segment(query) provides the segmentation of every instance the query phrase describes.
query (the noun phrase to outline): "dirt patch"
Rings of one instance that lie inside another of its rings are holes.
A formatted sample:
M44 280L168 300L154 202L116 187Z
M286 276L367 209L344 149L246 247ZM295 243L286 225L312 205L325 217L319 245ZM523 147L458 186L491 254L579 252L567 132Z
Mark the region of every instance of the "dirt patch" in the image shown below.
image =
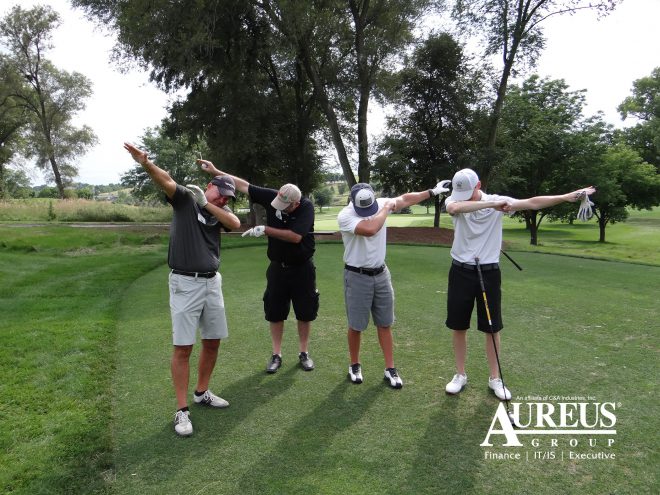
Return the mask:
M444 228L422 227L387 227L387 237L388 243L427 244L452 246L454 230ZM320 235L316 236L316 241L341 240L341 235L338 231L332 234Z

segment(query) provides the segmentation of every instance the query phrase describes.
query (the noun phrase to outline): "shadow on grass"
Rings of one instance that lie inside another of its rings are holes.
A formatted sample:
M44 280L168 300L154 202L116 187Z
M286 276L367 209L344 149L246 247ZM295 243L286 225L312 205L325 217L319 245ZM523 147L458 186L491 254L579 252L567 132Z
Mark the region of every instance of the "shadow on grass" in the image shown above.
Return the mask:
M355 387L345 380L335 386L318 406L311 410L286 432L281 442L268 444L269 448L250 466L249 473L239 481L240 493L249 494L319 493L321 486L315 486L315 482L322 480L322 486L331 493L332 482L328 473L336 474L338 470L346 469L349 473L356 465L357 460L350 460L351 452L342 450L338 452L333 448L333 442L347 430L356 425L369 410L374 401L382 394L389 392L381 383L367 388L361 385L360 394L354 397ZM354 439L359 443L359 438Z
M479 474L480 467L483 462L483 448L479 445L485 436L490 418L494 410L492 401L484 399L466 416L462 396L443 398L436 412L430 415L425 433L417 443L417 452L411 463L411 468L402 486L391 487L390 495L398 495L404 493L427 494L445 494L474 493L475 479ZM474 427L483 423L483 429Z
M222 389L221 395L231 403L228 409L215 409L190 403L190 416L194 429L193 436L186 438L178 437L173 430L172 417L168 416L162 427L152 434L119 447L117 454L117 466L121 471L138 466L140 471L139 475L147 477L153 482L174 480L180 477L178 470L189 469L196 459L220 458L224 442L232 442L231 433L251 414L257 409L266 405L279 395L286 392L293 383L297 368L293 367L276 373L277 380L269 380L272 376L260 371L232 383ZM118 472L119 477L128 477L128 472ZM264 380L269 383L264 387Z

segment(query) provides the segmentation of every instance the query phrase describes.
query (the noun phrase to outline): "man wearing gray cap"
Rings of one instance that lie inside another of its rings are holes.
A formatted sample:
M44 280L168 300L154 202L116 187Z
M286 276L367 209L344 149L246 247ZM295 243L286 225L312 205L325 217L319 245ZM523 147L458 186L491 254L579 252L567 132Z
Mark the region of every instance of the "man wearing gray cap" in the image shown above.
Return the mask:
M537 210L553 206L563 202L574 202L586 195L595 193L593 186L562 195L538 196L521 200L494 194L487 194L481 190L481 183L476 173L468 167L455 173L452 182L452 193L446 200L446 210L451 215L454 226L454 238L451 250L452 263L449 274L446 325L452 332L453 346L455 355L456 373L446 387L447 394L459 394L468 382L465 367L467 348L467 333L475 301L477 305L477 329L485 333L486 352L490 373L488 386L500 400L509 400L512 394L503 383L499 373L498 364L500 337L499 333L503 326L501 314L501 278L499 266L499 256L502 244L502 214L525 210ZM477 261L482 274L489 313L486 309L477 269Z
M348 374L350 381L355 384L360 384L363 380L360 356L361 333L368 327L370 315L377 329L378 338L385 362L384 379L391 388L400 389L404 384L394 364L391 326L394 321L394 294L389 270L385 263L386 251L386 219L390 213L413 205L447 191L443 183L438 183L435 188L426 191L407 193L395 198L376 198L372 187L365 183L358 183L351 188L351 202L338 214L338 221L345 249L344 254L344 285L345 301L348 324L348 342L350 363Z
M187 399L189 380L189 360L196 337L196 330L200 329L202 348L200 352L197 383L194 394L194 403L217 408L228 407L228 402L209 391L209 382L216 362L221 339L226 338L228 333L222 289L222 278L218 270L220 263L220 231L240 228L240 221L226 205L229 199L234 196L234 183L230 178L212 179L203 192L198 186L189 185L184 187L176 183L167 172L155 165L148 157L147 153L126 142L124 147L164 192L173 209L168 256L170 304L174 350L171 362L171 371L178 407L174 421L174 428L177 435L186 436L193 434Z
M308 349L311 324L317 317L319 305L319 294L316 287L316 273L313 257L315 251L314 226L314 208L310 200L302 197L300 189L293 184L285 184L278 190L256 186L241 178L227 174L217 169L210 161L197 160L207 172L219 178L231 177L236 185L236 189L248 195L252 201L264 207L266 211L266 225L258 225L244 232L243 236L261 237L268 236L268 246L267 253L270 263L266 273L267 285L263 298L265 318L269 323L272 346L272 353L266 367L266 373L276 373L282 363L282 341L284 329L284 322L288 317L292 305L296 316L299 341L299 363L303 370L312 371L315 366Z

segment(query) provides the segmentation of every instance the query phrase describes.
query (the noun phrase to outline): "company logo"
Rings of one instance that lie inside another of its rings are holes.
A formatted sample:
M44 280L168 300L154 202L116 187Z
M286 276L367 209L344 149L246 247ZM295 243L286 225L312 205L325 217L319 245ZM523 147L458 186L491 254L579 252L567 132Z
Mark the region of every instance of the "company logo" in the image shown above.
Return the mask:
M481 446L492 446L491 437L495 435L503 435L505 442L501 446L508 447L519 447L523 446L518 436L523 435L616 435L615 425L617 420L615 413L616 404L611 402L597 403L579 402L570 402L554 404L546 402L530 402L525 404L519 403L512 403L512 416L517 429L511 423L503 402L499 404L486 436ZM522 419L525 412L526 420Z

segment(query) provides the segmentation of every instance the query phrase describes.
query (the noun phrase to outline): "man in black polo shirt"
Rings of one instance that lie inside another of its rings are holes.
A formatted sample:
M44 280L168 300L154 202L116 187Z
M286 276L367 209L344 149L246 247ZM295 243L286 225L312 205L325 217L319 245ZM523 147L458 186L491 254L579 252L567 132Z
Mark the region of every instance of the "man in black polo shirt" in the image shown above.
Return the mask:
M263 206L266 211L266 225L260 225L246 231L243 236L259 237L265 234L268 238L267 256L271 261L266 273L267 285L263 298L265 314L265 319L269 321L272 344L272 355L266 367L267 373L275 373L282 364L281 346L284 329L284 320L288 318L291 302L295 313L299 337L299 363L306 372L314 369L314 364L308 353L308 343L312 320L316 320L319 304L319 296L316 286L315 268L312 257L315 251L314 228L314 209L310 199L302 198L299 188L292 184L285 184L278 190L252 185L245 180L225 173L217 169L209 160L198 160L204 170L215 177L231 177L234 181L237 190L249 195L252 201Z
M190 420L187 399L189 380L189 360L199 326L202 342L194 400L196 404L219 408L227 407L229 403L211 392L208 387L211 375L216 363L220 341L228 335L222 288L222 278L218 272L219 264L220 228L235 229L240 228L240 221L226 205L230 197L234 197L234 185L230 178L223 177L213 178L204 191L196 186L183 187L175 182L168 173L149 160L147 153L126 142L124 147L145 170L157 186L162 189L173 208L173 218L171 223L168 262L171 271L169 277L170 305L172 322L173 352L171 363L171 371L178 407L174 421L174 428L177 435L186 436L193 434L193 428Z

